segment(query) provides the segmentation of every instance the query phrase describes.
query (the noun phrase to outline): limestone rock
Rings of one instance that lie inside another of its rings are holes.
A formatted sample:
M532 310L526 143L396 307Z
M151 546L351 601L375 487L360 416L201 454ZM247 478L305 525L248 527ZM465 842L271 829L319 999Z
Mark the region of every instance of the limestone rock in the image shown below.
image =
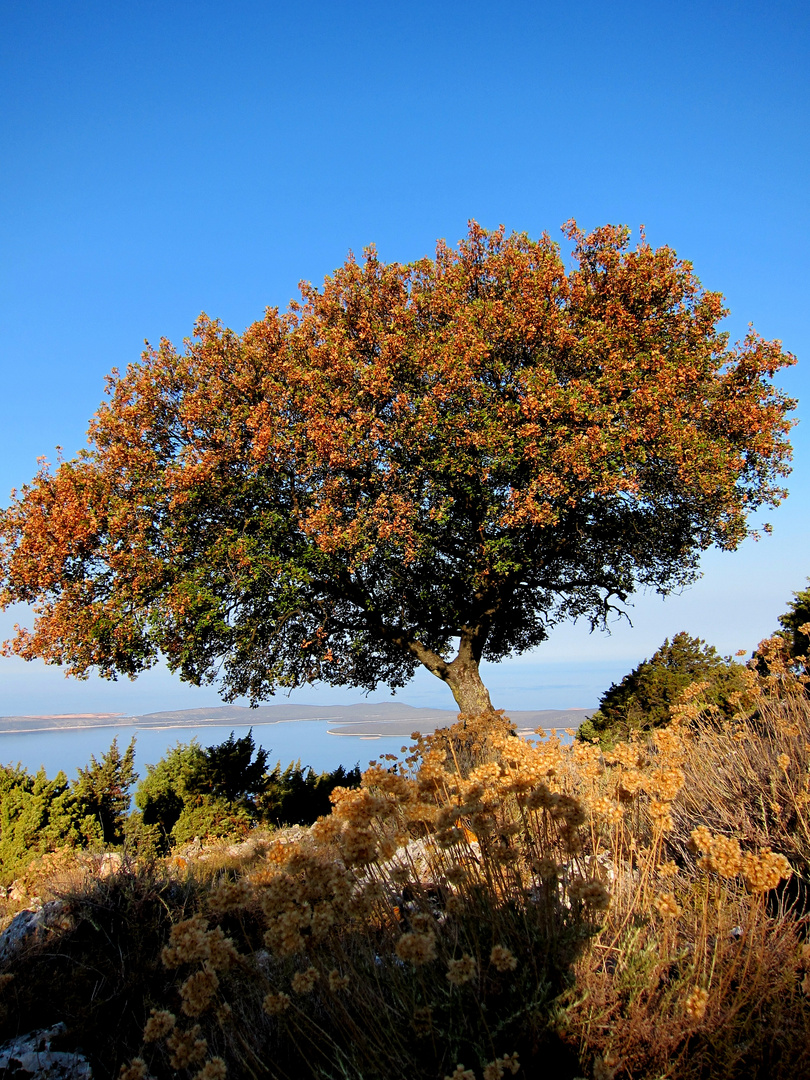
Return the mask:
M71 1052L51 1050L51 1040L65 1031L64 1024L58 1024L52 1028L35 1031L10 1041L0 1047L0 1076L12 1080L92 1080L92 1071L89 1063L83 1055L75 1051Z

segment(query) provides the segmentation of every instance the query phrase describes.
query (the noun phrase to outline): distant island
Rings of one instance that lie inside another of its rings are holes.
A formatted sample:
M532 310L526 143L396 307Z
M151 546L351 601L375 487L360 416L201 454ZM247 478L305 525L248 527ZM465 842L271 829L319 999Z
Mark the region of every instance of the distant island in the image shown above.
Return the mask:
M370 737L387 735L407 738L414 731L428 733L453 723L457 714L451 709L418 708L395 702L361 703L349 706L312 706L277 704L253 708L229 705L216 707L154 712L141 715L101 712L1 716L0 735L139 726L145 729L192 728L229 725L249 727L301 721L334 721L328 734ZM513 720L521 734L529 734L537 728L576 728L596 710L592 709L568 709L564 710L507 710L507 715Z

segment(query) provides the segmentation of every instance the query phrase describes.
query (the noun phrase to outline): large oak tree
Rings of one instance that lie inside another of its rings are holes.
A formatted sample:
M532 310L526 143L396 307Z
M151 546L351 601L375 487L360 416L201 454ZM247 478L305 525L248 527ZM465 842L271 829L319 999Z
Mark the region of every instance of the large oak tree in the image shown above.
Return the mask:
M491 709L478 664L540 645L558 620L585 617L596 627L639 586L667 592L696 578L700 553L711 545L733 550L747 534L750 511L784 496L777 479L788 471L791 402L769 380L791 357L753 332L733 348L718 327L725 314L721 294L704 291L688 263L644 240L631 250L626 229L607 226L584 236L571 222L565 230L574 247L570 273L553 241L486 231L474 224L456 251L440 242L435 255L410 265L384 264L371 248L360 263L350 257L319 289L306 283L283 315L274 309L240 335L203 316L181 351L164 340L108 385L109 398L91 422L89 449L51 469L46 465L1 516L2 603L33 602L36 621L6 645L7 652L66 665L70 674L136 675L160 657L191 683L218 682L226 699L246 694L253 702L313 680L365 688L403 685L421 663L447 683L464 713Z

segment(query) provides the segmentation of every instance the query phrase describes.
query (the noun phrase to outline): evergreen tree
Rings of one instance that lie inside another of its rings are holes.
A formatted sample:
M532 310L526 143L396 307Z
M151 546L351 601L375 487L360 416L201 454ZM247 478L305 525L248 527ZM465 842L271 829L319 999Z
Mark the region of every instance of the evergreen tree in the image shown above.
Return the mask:
M131 790L138 778L134 768L135 736L123 754L119 750L116 736L110 748L98 762L93 754L89 766L78 769L78 776L71 788L71 794L75 803L77 816L95 820L100 827L102 840L106 844L120 844L124 837L124 823L130 808Z
M668 723L671 717L671 708L686 687L697 681L708 681L707 698L725 712L733 712L733 695L743 688L741 665L719 655L715 649L701 640L680 631L670 642L668 638L649 660L645 659L617 684L613 684L602 696L598 710L578 730L578 739L598 739L605 747L626 736L633 730L657 728Z
M793 594L795 598L788 604L788 611L778 618L782 630L777 632L786 642L790 656L794 659L808 656L810 652L810 635L807 628L810 624L810 587Z

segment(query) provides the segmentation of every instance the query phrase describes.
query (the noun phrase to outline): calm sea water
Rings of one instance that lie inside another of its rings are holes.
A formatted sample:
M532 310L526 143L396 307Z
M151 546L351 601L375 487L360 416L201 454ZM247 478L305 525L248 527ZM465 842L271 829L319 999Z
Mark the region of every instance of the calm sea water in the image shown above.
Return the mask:
M234 731L237 738L245 736L251 726L230 725L218 726L148 729L138 726L21 734L0 734L0 764L20 763L33 773L43 766L47 775L52 778L61 768L71 780L79 768L88 764L92 755L99 759L109 748L115 736L121 750L136 736L136 771L145 776L147 764L156 764L177 742L188 743L195 737L203 747L221 743ZM254 743L268 750L270 764L281 761L282 767L299 758L303 767L310 766L317 772L330 771L341 765L351 769L357 763L364 769L370 760L384 753L396 753L409 741L399 736L362 737L327 734L336 721L307 720L253 726Z
M72 780L78 769L88 764L92 754L99 760L117 736L119 749L124 750L132 737L136 738L135 768L144 777L147 764L156 764L177 742L188 743L194 738L204 747L224 742L233 730L237 738L247 735L251 725L230 725L221 726L145 728L139 726L97 727L84 730L19 734L0 734L0 764L9 765L21 764L33 773L43 766L47 775L52 778L60 769ZM387 753L397 754L410 740L401 736L374 736L330 735L327 730L335 725L335 720L297 720L270 724L253 725L254 742L268 751L268 761L271 767L279 760L283 767L300 759L302 767L311 766L316 772L331 771L342 765L348 769L358 764L365 770L369 761ZM561 730L559 735L563 743L571 741Z

